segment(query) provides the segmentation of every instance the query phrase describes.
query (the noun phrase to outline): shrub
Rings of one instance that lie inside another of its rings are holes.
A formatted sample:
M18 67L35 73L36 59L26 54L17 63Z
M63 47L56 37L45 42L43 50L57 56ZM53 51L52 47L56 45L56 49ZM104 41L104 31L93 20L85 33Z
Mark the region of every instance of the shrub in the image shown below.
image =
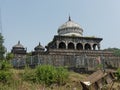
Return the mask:
M36 69L36 75L38 82L43 83L49 85L56 82L56 76L57 78L56 74L57 72L55 68L55 67L48 65L41 65L43 66L38 66Z
M7 71L11 69L12 68L11 64L7 61L3 60L5 61L0 62L0 70L4 70Z
M57 78L57 83L60 84L65 84L68 79L68 73L67 69L66 69L62 67L59 67L55 70L57 70L57 76L56 80Z
M5 83L9 83L12 78L12 73L10 71L6 71L2 70L0 72L0 82Z
M55 68L54 66L48 65L41 65L43 66L38 66L36 69L36 75L38 82L39 82L49 85L54 84L52 83L64 84L68 78L68 71L65 69L61 67Z
M36 77L35 70L30 68L27 66L26 66L23 73L20 73L22 77L23 80L27 81L36 82Z
M34 82L48 85L48 86L52 84L56 83L60 85L66 83L66 82L68 78L68 71L62 67L59 67L57 68L53 66L49 65L39 65L41 66L37 66L36 69L30 69L29 67L25 67L25 69L23 73L21 73L22 79L26 81L30 81Z
M116 74L118 80L120 80L120 68L118 68Z
M12 77L12 72L10 70L11 66L9 62L5 61L1 61L3 62L0 62L0 82L5 83L11 82L10 81L10 80Z

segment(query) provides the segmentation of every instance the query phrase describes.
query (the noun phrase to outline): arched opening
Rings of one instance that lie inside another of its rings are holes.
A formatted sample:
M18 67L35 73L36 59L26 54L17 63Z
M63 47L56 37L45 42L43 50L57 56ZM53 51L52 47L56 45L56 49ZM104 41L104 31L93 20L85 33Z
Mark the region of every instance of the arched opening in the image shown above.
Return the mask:
M68 49L74 49L75 48L73 43L70 42L68 45Z
M90 44L86 43L88 44L85 44L85 50L91 50L91 48Z
M76 46L77 50L83 50L83 45L80 43L79 42Z
M52 43L54 44L49 47L53 49L56 48L57 48L57 46L56 42L54 43Z
M93 44L93 50L96 50L97 48L97 44Z
M66 46L64 42L60 42L62 43L59 43L59 49L66 49Z

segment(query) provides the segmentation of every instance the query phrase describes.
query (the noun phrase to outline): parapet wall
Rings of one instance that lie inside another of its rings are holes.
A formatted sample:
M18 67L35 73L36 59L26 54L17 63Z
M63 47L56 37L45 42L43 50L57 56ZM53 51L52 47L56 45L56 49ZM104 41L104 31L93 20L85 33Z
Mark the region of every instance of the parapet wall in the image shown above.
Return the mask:
M17 59L19 58L13 58L15 59L10 62L12 63L14 67L24 67L26 65L33 66L46 64L51 65L58 66L73 67L84 69L89 71L90 70L96 70L97 67L102 68L104 64L104 68L108 69L112 69L120 67L120 57L110 56L111 57L105 56L92 56L88 55L88 57L86 54L82 55L84 54L80 55L54 55L56 54L49 55L45 54L47 55L40 55L32 56L21 58Z

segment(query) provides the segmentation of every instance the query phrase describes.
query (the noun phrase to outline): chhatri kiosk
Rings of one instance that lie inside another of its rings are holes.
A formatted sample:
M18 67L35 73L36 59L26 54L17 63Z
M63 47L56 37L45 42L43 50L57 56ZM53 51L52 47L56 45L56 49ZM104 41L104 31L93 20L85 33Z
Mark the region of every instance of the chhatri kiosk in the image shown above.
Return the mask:
M81 26L73 21L72 21L70 17L68 18L70 19L58 28L58 35L55 35L52 41L53 42L51 42L46 46L47 50L47 52L52 53L56 52L54 53L56 54L58 52L63 52L61 51L66 52L66 51L71 52L71 51L74 52L80 52L86 50L90 50L88 51L94 50L92 51L96 50L100 50L100 43L102 40L102 38L90 37L84 37L83 34L83 30Z

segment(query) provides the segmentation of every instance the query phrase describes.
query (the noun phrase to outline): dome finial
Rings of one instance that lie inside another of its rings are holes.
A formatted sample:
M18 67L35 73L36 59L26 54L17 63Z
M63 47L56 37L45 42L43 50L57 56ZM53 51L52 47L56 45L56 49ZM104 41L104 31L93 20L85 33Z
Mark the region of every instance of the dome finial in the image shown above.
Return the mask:
M39 43L39 47L41 45L40 41Z
M19 39L18 44L20 44L20 40Z
M69 13L69 21L71 21L71 18Z

